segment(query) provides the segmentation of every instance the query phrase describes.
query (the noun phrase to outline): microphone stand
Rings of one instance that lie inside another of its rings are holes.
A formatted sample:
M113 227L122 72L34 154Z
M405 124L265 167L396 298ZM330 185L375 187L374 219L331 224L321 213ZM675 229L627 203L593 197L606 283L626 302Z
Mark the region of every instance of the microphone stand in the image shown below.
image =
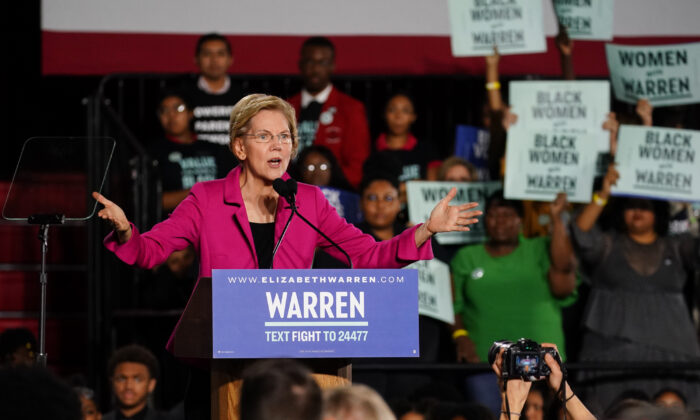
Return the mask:
M289 208L292 208L292 212L286 223L282 233L279 240L275 246L273 250L270 265L270 267L268 268L272 269L273 267L274 258L279 247L280 246L289 226L292 219L295 213L295 209L291 207Z
M274 181L273 186L276 192L281 196L285 198L289 204L289 208L292 212L286 224L281 236L272 253L272 261L274 261L274 257L280 245L290 223L292 218L295 214L299 217L345 256L351 269L354 267L351 259L345 250L336 243L302 215L298 211L295 200L295 196L297 188L296 182L293 178L285 181L279 178Z
M297 211L296 206L292 206L292 212L300 217L305 223L311 227L325 239L341 252L346 258L351 269L353 268L353 264L349 256L343 248L342 248L332 240L325 234L313 224Z

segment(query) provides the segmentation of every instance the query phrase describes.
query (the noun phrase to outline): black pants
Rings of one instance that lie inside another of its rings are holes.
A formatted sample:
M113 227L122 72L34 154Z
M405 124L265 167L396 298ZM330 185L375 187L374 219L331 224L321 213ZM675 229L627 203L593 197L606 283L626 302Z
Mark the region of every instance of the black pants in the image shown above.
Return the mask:
M184 407L186 420L211 420L211 396L210 371L192 367L190 367L189 374L185 396Z

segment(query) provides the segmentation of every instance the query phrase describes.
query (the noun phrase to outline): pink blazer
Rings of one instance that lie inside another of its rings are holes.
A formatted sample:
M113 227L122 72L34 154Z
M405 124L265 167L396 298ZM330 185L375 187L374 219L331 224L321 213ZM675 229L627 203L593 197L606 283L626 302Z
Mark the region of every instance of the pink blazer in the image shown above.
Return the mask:
M239 185L240 166L233 170L223 179L198 183L193 186L188 196L178 205L169 218L156 225L150 231L141 234L132 224L133 233L131 239L123 244L119 244L114 234L110 233L104 240L105 246L124 262L144 268L150 268L165 261L172 251L184 249L191 243L200 257L199 277L211 277L213 268L228 269L259 269L252 235ZM429 259L433 257L430 240L417 249L413 233L418 226L406 230L391 240L378 242L341 218L317 187L299 183L296 201L299 212L342 247L349 255L356 268L399 268L420 259ZM319 247L340 260L345 262L345 257L298 217L294 217L273 261L273 268L311 268L315 249ZM276 244L291 213L287 201L280 197L278 201L274 238Z

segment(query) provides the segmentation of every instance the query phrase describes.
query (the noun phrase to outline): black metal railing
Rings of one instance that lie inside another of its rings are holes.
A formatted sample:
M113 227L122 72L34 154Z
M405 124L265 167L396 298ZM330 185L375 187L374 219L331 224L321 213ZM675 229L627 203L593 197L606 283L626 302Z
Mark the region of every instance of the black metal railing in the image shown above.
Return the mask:
M465 75L408 75L404 76L340 75L334 77L334 84L341 90L362 101L365 105L373 138L384 129L383 110L387 99L393 92L409 92L414 99L418 118L413 128L417 138L432 142L440 155L449 155L453 146L455 124L480 125L482 106L484 99L483 78ZM195 75L151 74L110 74L101 81L96 96L107 101L108 105L141 143L145 146L161 132L156 116L157 102L164 91L175 90L184 84L195 83ZM298 75L234 75L231 80L240 86L245 93L261 92L287 98L300 91L301 84Z

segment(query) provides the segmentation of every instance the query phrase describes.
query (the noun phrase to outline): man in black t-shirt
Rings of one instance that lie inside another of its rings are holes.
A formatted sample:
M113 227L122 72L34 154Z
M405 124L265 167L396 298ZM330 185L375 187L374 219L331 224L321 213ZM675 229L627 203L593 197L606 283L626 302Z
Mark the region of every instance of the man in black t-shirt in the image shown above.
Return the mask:
M228 146L229 140L228 134L230 113L233 106L243 95L241 87L228 76L228 72L233 62L232 48L228 40L220 34L211 33L202 36L198 41L195 54L195 61L200 71L199 78L184 87L184 91L192 105L194 117L194 130L199 140Z

